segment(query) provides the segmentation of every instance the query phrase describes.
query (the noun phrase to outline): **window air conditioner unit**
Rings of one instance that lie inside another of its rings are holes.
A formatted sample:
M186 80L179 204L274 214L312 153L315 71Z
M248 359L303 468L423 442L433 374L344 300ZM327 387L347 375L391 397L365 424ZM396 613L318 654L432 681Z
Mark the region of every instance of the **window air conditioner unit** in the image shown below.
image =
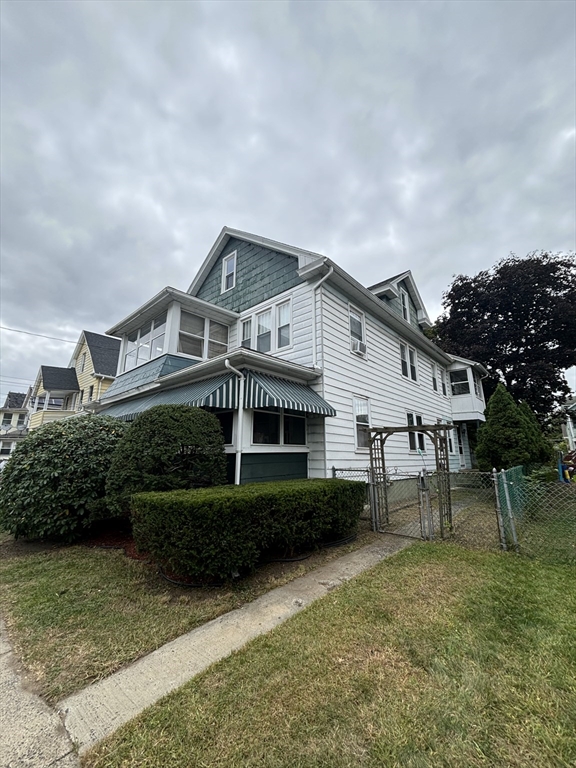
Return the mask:
M351 341L352 345L351 350L355 353L362 356L366 354L366 344L363 342L353 338Z

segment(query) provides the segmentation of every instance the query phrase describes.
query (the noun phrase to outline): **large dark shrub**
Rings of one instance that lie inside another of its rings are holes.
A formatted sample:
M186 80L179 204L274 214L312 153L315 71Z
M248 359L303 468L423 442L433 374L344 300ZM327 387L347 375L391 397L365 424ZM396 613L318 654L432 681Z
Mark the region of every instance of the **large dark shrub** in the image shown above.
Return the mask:
M136 492L177 490L218 485L226 482L226 468L223 437L220 423L215 416L201 409L183 405L158 405L144 412L132 423L114 453L106 485L109 506L118 514L129 514L130 496Z
M310 547L323 541L340 538L355 531L365 499L365 487L361 482L330 480L302 480L234 486L167 493L136 494L132 499L132 513L134 537L139 548L150 553L155 561L179 575L196 578L225 578L236 572L253 569L263 551L273 548L289 551Z
M100 416L81 416L48 424L32 431L16 448L4 468L0 485L0 526L17 537L42 538L57 538L70 541L81 535L83 529L95 518L106 516L105 495L105 483L112 455L125 429L125 425L112 418Z

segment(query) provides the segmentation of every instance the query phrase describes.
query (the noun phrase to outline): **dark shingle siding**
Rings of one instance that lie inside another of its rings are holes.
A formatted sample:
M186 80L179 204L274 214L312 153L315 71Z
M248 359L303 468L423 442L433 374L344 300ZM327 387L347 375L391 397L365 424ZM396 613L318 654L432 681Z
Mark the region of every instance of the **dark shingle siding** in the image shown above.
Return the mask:
M197 294L199 298L231 310L240 312L269 299L301 283L302 279L297 275L298 258L259 246L248 242L236 239L231 239L202 284ZM237 250L237 263L236 286L225 294L221 294L222 262L233 250Z
M19 409L23 407L24 402L26 395L25 393L8 392L5 402L4 407L6 409Z
M49 392L58 390L73 391L79 391L79 387L77 379L75 368L64 368L48 366L41 366L42 383L45 390Z
M107 376L116 376L119 352L120 348L120 340L112 337L102 335L87 331L83 331L89 349L95 374L99 374Z

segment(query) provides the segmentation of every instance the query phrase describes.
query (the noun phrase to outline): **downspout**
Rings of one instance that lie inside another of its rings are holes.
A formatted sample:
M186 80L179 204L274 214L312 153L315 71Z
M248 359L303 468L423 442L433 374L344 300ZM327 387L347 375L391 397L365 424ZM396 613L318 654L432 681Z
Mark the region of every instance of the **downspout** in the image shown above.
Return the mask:
M227 357L224 362L226 367L239 377L239 382L238 421L237 425L236 444L235 479L235 485L240 485L241 475L242 446L243 436L244 387L245 377L243 373L231 365Z
M331 276L334 271L334 267L331 265L328 271L313 287L313 316L312 320L313 346L313 367L317 367L317 334L316 303L317 289ZM324 457L324 473L327 477L327 473L326 432L325 425L324 427L323 451ZM324 394L324 376L322 376L322 394Z
M317 361L317 332L316 309L316 292L319 287L331 276L334 271L334 267L331 265L328 271L313 287L313 313L312 322L313 344L313 359L312 363L313 367L316 367Z

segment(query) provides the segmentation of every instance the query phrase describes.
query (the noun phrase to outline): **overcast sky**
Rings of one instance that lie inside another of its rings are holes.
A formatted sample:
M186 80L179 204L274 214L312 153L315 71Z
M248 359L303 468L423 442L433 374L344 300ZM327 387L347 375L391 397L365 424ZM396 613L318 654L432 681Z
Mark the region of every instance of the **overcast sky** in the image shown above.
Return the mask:
M573 250L576 246L576 41L576 4L570 0L456 1L221 2L8 0L1 3L2 325L76 341L82 329L103 332L168 284L185 291L224 224L328 255L365 285L410 268L432 318L439 313L442 293L457 273L474 274L512 252ZM41 365L68 365L74 345L2 330L1 399L8 390L25 391ZM568 379L576 390L574 368Z

